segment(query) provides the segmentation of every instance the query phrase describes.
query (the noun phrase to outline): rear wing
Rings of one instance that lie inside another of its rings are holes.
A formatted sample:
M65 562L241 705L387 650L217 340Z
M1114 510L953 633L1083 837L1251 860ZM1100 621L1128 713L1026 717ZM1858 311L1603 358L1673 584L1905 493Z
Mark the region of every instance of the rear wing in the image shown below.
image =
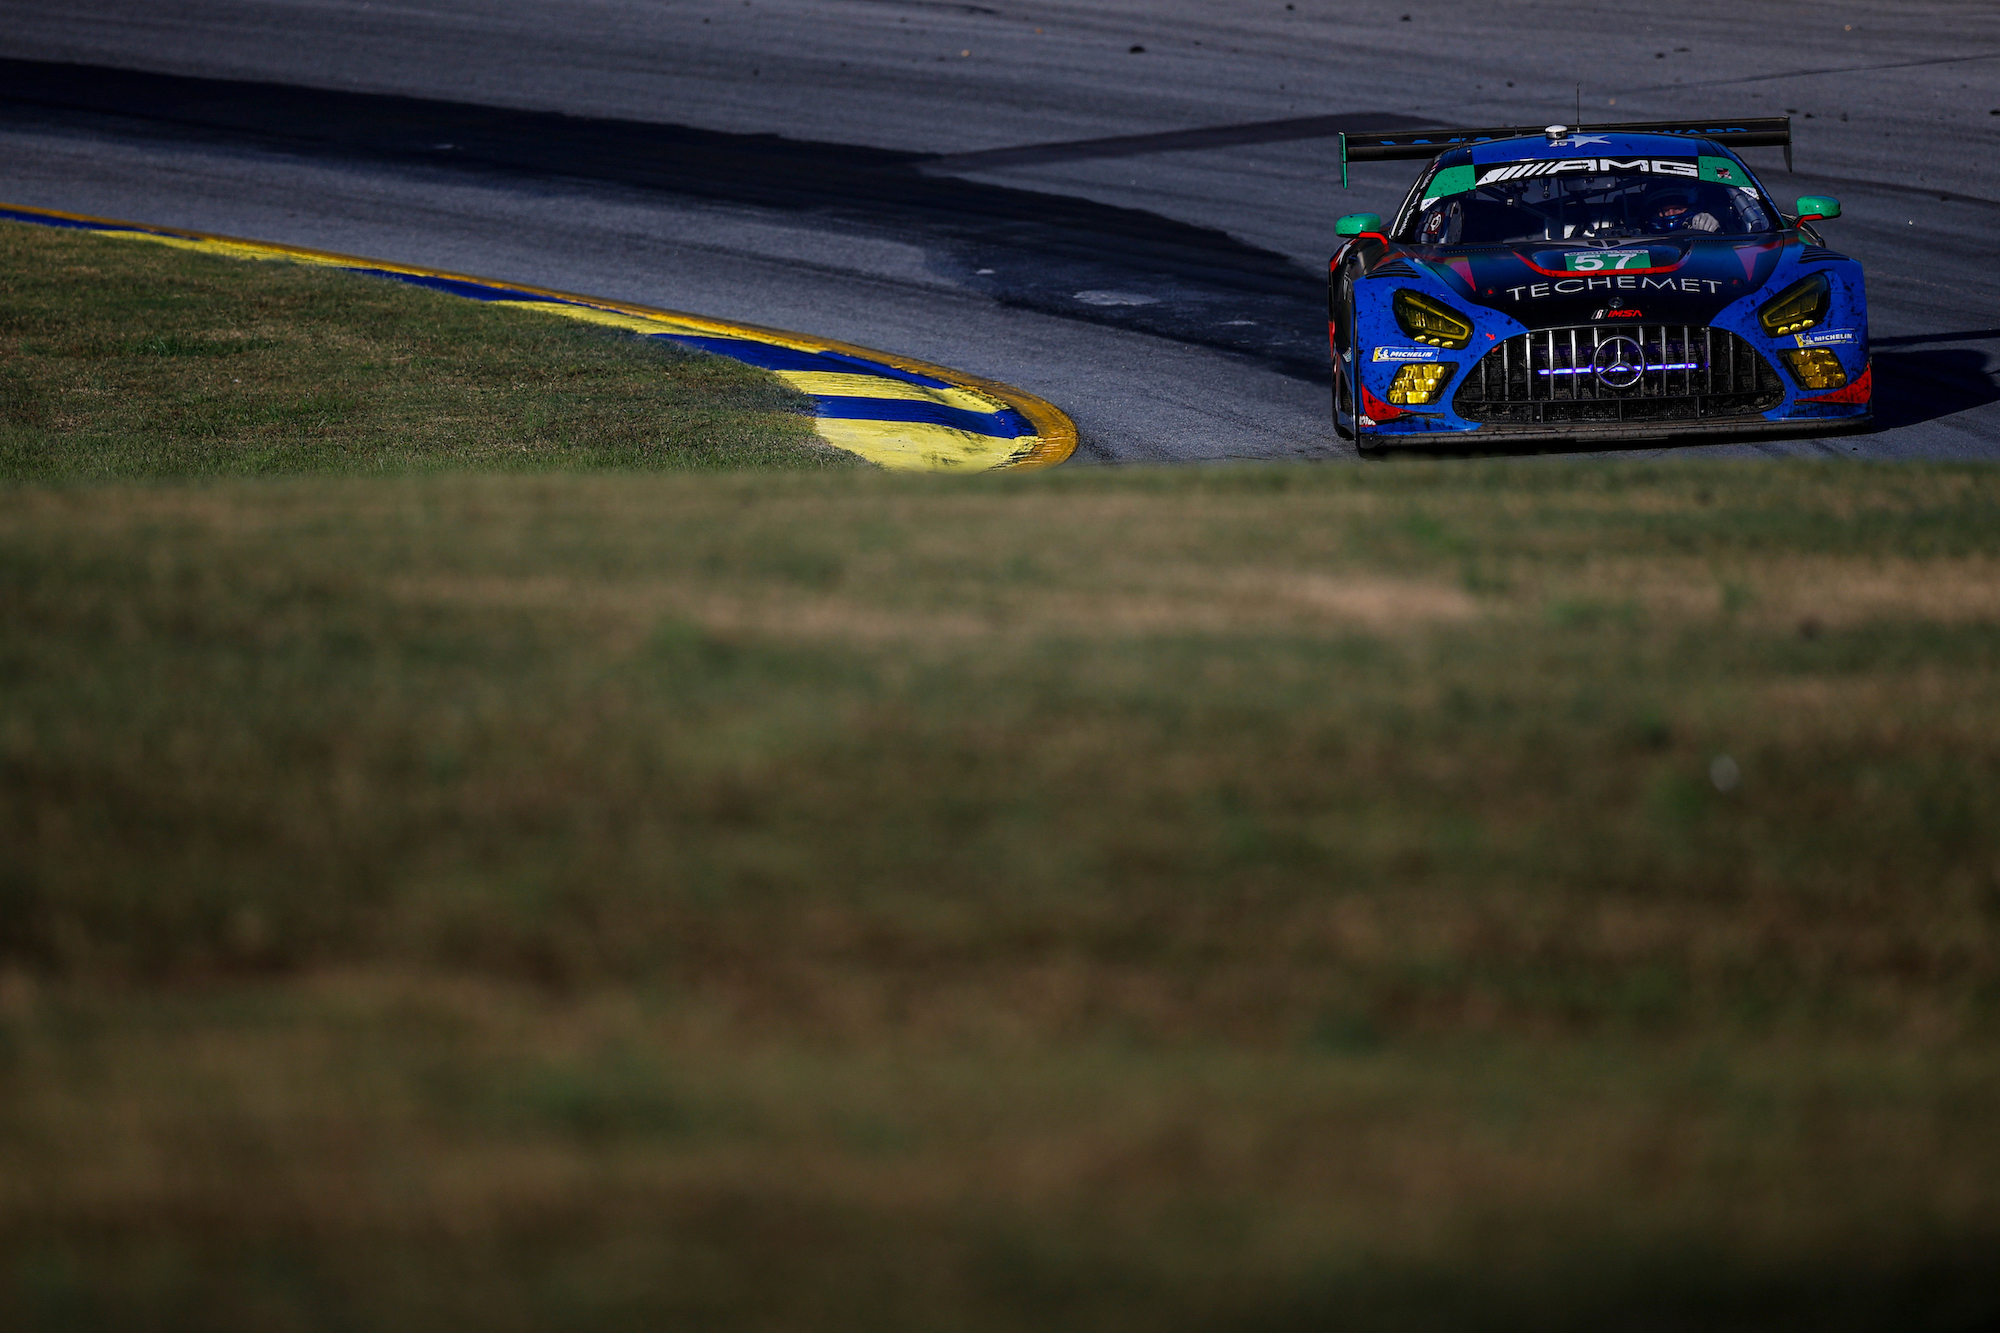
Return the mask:
M1388 133L1340 134L1342 185L1347 187L1349 162L1429 159L1455 147L1480 142L1519 137L1541 137L1546 131L1544 126L1511 126ZM1792 171L1790 116L1739 119L1720 123L1705 120L1609 123L1570 127L1572 133L1624 132L1681 135L1711 139L1731 147L1783 146L1787 171Z

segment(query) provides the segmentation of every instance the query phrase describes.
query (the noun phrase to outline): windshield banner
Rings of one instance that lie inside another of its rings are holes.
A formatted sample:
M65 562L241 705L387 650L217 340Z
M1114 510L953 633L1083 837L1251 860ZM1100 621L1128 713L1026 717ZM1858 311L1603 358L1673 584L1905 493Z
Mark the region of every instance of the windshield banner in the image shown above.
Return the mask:
M1699 179L1701 174L1695 157L1673 158L1639 157L1631 158L1591 157L1587 158L1523 161L1487 166L1478 169L1476 186L1485 186L1511 180L1523 180L1569 173L1598 174L1643 174Z

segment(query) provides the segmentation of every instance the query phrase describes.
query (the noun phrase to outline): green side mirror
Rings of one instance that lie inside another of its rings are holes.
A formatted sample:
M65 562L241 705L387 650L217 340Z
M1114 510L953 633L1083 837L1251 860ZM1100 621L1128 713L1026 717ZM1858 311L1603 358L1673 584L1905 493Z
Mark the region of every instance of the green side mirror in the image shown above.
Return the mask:
M1826 219L1838 218L1841 214L1841 207L1838 200L1829 196L1806 195L1799 198L1797 206L1798 216L1803 220L1815 218Z
M1349 237L1371 232L1380 234L1383 229L1381 215L1370 213L1359 213L1341 216L1335 224L1335 231L1338 236Z

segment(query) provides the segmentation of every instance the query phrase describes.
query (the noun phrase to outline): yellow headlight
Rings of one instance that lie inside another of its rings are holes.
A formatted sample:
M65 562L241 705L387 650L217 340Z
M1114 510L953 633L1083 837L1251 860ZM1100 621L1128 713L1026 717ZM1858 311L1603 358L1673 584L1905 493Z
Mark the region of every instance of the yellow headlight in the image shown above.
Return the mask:
M1467 347L1474 330L1469 320L1442 302L1407 289L1395 292L1392 305L1396 319L1403 332L1417 342L1455 350Z
M1388 402L1398 405L1421 405L1430 403L1437 398L1453 369L1451 365L1439 362L1405 364L1398 371L1387 394Z
M1783 349L1782 354L1796 380L1805 388L1812 390L1825 390L1841 388L1847 383L1847 376L1834 353L1825 349Z
M1825 318L1830 304L1830 282L1824 273L1816 273L1789 286L1759 310L1759 318L1766 332L1775 338L1810 328Z

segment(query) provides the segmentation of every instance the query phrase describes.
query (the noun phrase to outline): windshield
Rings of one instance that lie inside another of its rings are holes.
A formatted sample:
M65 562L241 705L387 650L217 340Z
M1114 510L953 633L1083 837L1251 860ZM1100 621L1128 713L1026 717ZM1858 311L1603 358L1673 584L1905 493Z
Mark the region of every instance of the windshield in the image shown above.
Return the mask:
M1455 168L1438 171L1422 192L1438 191L1442 197L1424 199L1412 215L1400 240L1437 245L1475 245L1530 241L1567 241L1689 235L1740 235L1774 230L1778 224L1755 188L1697 178L1693 161L1687 163L1686 173L1562 171L1571 161ZM1647 164L1657 169L1677 164L1659 161Z

